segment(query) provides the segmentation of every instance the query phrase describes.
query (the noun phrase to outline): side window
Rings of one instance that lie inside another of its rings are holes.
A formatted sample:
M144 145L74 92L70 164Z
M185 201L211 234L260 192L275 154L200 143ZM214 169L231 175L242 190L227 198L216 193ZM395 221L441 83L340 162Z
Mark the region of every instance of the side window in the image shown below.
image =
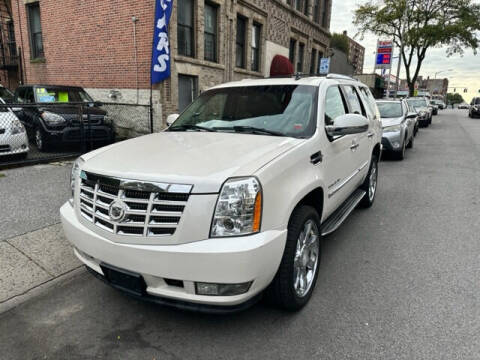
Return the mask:
M365 101L364 102L366 105L367 111L372 118L376 117L377 110L376 101L375 99L368 88L364 87L359 87L360 91L363 96Z
M25 102L28 103L35 103L34 97L33 90L32 88L26 88L25 91Z
M333 86L328 89L326 94L325 105L325 125L332 125L335 118L340 116L346 114L346 109L344 100L341 92L338 86Z
M362 104L359 96L356 90L353 86L344 86L345 93L346 97L347 98L350 105L351 113L362 115L366 116L366 114Z
M25 93L25 88L20 88L16 90L15 97L16 98L15 101L19 103L24 103L25 101L24 95Z

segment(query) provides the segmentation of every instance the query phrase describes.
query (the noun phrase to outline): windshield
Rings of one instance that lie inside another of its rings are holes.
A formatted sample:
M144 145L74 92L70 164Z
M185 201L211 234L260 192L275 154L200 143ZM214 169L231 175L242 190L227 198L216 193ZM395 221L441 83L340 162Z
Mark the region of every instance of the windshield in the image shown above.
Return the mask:
M478 98L474 101L474 105L475 103L476 105L480 104L480 98Z
M79 88L66 88L44 87L37 87L34 89L35 93L36 102L40 103L44 102L53 103L84 102L93 102L93 100L83 89Z
M408 104L414 108L427 107L427 105L426 100L422 99L409 99L411 100L407 100Z
M378 102L377 105L382 119L383 118L397 118L402 116L403 114L401 103L395 102Z
M212 131L240 131L260 134L259 130L263 130L263 135L277 135L295 137L307 137L312 136L315 130L316 96L317 87L296 85L276 85L274 86L254 86L214 89L203 94L190 105L179 117L169 129L169 131L207 130Z
M2 87L0 87L0 98L6 103L13 103L14 101L14 95L11 91L6 88Z

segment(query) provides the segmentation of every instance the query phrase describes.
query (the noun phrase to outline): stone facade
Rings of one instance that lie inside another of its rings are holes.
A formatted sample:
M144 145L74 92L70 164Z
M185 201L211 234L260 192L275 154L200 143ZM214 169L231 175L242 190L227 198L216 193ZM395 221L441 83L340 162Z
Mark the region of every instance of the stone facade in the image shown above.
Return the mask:
M37 0L40 9L44 57L35 59L31 57L27 11L33 0L19 0L20 7L12 7L17 39L23 39L19 45L23 49L25 60L24 82L31 83L62 84L83 86L98 100L109 101L149 103L149 81L153 27L154 0L138 0L134 1L120 0ZM287 0L194 0L194 57L179 56L177 44L177 28L178 0L173 0L173 9L169 29L169 36L171 56L171 78L154 86L153 96L160 118L163 122L168 114L178 112L179 96L179 75L195 76L198 93L220 83L247 78L259 78L268 76L271 59L277 54L288 56L291 38L304 44L303 70L307 73L310 66L312 49L323 54L329 45L329 29L332 0L295 0L308 5L306 10L298 11ZM206 61L204 55L204 17L205 1L217 8L217 62ZM238 14L246 19L245 68L235 67L236 22ZM260 37L260 59L258 71L251 71L252 47L252 27L254 23L261 26ZM315 8L319 15L313 14Z

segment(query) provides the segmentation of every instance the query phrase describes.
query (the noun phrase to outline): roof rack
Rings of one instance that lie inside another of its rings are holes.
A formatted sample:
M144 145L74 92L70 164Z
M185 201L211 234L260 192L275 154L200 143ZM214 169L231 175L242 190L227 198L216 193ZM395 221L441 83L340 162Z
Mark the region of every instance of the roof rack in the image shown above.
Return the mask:
M358 81L358 80L352 77L345 75L333 73L331 73L327 75L327 79L340 79L349 80Z

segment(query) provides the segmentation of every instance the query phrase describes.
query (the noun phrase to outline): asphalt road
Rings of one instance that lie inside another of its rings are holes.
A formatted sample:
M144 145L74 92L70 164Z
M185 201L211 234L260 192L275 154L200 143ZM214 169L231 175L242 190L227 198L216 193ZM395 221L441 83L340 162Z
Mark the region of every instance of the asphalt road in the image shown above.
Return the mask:
M337 232L325 239L322 263L315 293L307 307L295 314L282 312L261 303L242 313L226 316L212 316L175 310L144 303L126 297L85 273L60 287L55 288L0 316L0 359L9 359L314 359L478 359L480 355L480 219L480 119L467 119L465 111L445 110L435 117L430 128L420 130L414 145L403 162L389 160L381 162L378 194L373 209L356 210Z

